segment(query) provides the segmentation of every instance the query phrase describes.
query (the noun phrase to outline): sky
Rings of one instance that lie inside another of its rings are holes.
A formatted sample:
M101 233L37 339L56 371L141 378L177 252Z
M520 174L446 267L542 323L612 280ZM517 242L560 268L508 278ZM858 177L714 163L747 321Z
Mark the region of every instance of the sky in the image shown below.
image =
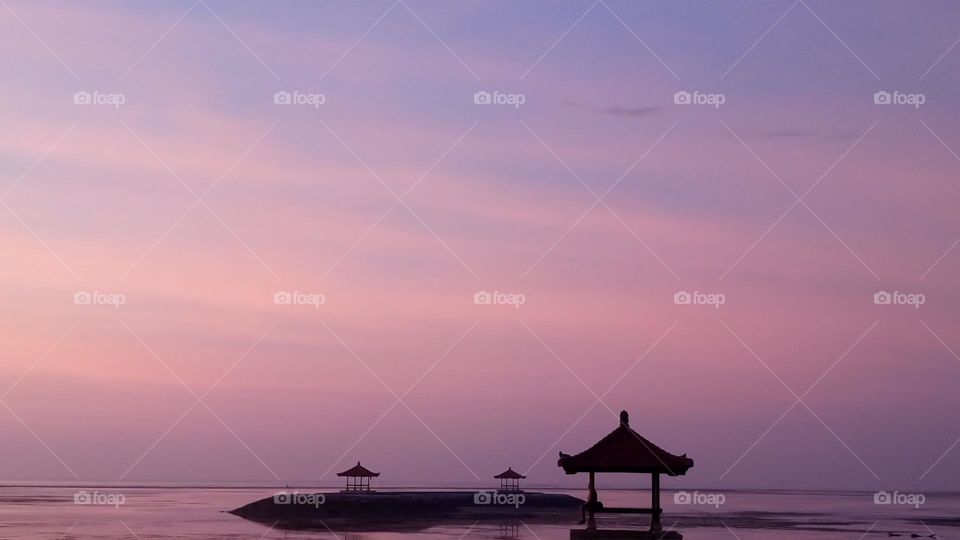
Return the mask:
M492 476L511 466L539 485L580 486L556 466L557 452L579 453L615 427L619 410L629 410L633 428L668 451L693 457L696 466L664 487L894 490L955 488L960 466L958 443L960 213L960 77L960 10L950 3L850 2L509 2L503 1L261 2L208 0L161 2L3 0L0 4L0 340L0 477L6 481L336 484L335 473L359 462L382 473L381 485L493 485ZM638 485L647 479L616 477L609 484Z

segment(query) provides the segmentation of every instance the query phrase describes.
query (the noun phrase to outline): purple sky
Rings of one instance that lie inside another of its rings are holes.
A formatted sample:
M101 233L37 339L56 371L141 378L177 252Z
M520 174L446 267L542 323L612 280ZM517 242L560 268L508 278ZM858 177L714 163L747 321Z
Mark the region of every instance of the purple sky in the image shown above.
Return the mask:
M633 427L668 450L694 457L695 468L669 486L949 490L960 472L958 415L960 223L960 78L960 11L952 3L849 2L687 3L579 2L284 2L4 2L0 3L0 317L4 328L0 368L0 477L7 480L334 483L332 474L361 460L390 484L485 484L509 465L536 483L580 485L556 468L557 451L578 452L615 427L618 410L629 409ZM675 304L679 291L698 292L697 300L724 299L721 306ZM495 291L523 305L474 303L478 291ZM898 292L890 305L873 302L879 291ZM274 302L282 291L298 293L291 304ZM505 103L476 104L477 91Z

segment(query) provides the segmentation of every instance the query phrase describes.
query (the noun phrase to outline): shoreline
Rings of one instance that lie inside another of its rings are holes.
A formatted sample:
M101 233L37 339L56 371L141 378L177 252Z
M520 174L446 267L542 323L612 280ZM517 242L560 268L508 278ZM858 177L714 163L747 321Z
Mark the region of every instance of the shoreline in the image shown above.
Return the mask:
M274 490L281 491L287 489L339 491L343 488L343 484L243 484L139 483L81 482L59 483L25 482L5 483L0 481L0 489L7 488L87 489L92 488L165 489L177 490L181 489L200 490ZM683 488L661 488L663 493L688 492L697 491L701 492L763 494L853 496L871 495L878 490L852 490L760 488L681 487ZM438 485L399 485L397 486L379 486L377 491L384 492L409 491L456 491L469 492L494 490L489 485L475 486ZM569 492L587 491L585 487L544 486L532 484L524 486L526 491ZM919 490L928 496L960 497L960 491L934 490ZM606 492L650 492L648 487L611 487L602 489Z

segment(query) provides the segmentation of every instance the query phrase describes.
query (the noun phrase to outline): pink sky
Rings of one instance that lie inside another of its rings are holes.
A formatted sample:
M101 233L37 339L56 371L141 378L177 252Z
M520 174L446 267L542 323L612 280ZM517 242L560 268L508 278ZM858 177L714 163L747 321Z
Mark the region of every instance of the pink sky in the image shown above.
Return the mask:
M878 489L953 489L960 465L957 436L960 335L956 333L960 176L956 31L960 13L944 4L916 14L906 5L885 2L869 10L829 3L792 4L643 6L617 2L565 5L464 3L300 4L272 10L246 2L131 4L10 1L0 12L0 119L0 288L4 346L0 361L1 478L13 480L313 483L360 460L395 484L482 484L509 465L541 484L575 483L555 466L557 451L579 452L614 427L619 409L630 410L633 427L670 451L693 456L696 468L670 486ZM323 106L274 105L273 93L281 90L324 94ZM475 305L472 295L482 290L524 294L523 306ZM722 107L675 105L672 94L681 91L724 94ZM922 307L873 304L877 290L924 294ZM922 107L873 104L878 90L924 94ZM521 107L473 104L479 90L524 94ZM724 294L722 307L673 304L681 290ZM125 96L121 107L73 104L78 90ZM278 290L323 294L324 305L276 305ZM77 291L123 294L122 306L75 304Z

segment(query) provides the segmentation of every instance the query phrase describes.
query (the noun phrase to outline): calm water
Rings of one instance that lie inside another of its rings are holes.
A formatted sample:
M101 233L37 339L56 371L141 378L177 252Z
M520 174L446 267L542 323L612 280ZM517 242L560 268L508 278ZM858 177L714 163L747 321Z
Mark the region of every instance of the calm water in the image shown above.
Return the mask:
M288 532L253 523L223 512L274 493L270 488L106 488L24 487L0 486L0 538L14 539L59 538L304 538L333 537L373 540L429 538L495 538L550 539L569 538L569 528L576 527L573 516L569 524L555 525L496 524L471 526L467 524L436 527L413 533L383 532L346 533L338 531ZM693 540L781 538L798 540L831 538L850 539L888 537L888 531L902 532L907 539L912 532L926 537L935 533L942 539L960 539L960 494L928 494L920 508L904 505L875 505L871 493L831 493L726 491L721 506L674 504L674 494L665 493L663 524ZM604 491L600 497L608 505L647 504L649 495L639 491ZM116 494L123 494L122 504L79 505L73 501L77 491L85 491L91 499L97 492L101 503L117 502ZM613 528L646 525L644 519L605 518L600 525ZM717 502L701 491L699 502ZM582 499L584 492L565 491Z

